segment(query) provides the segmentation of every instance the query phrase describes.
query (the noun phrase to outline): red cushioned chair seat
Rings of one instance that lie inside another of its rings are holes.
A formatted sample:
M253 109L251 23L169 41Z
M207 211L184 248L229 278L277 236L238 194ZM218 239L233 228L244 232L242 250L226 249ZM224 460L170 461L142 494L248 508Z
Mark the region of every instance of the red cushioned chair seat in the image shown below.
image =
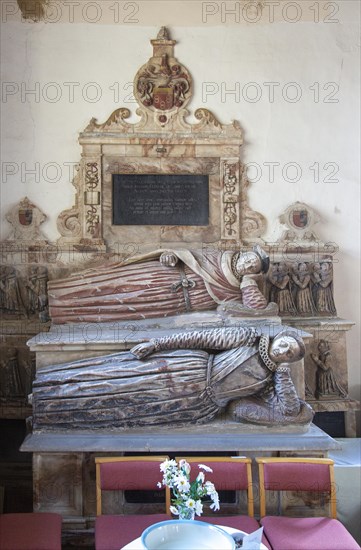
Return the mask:
M11 513L7 514L0 514L0 550L61 550L61 537L62 519L61 515L54 513Z
M261 520L266 535L272 547L276 550L360 550L360 547L347 530L338 520L324 517L301 518L297 518L277 516L265 516Z
M203 521L217 525L223 525L249 533L259 529L260 526L256 519L246 515L230 516L218 516L208 516L196 517L197 520ZM264 535L262 541L265 546L271 550L271 546L269 542Z
M140 536L146 528L155 523L172 519L168 514L149 514L147 515L101 515L96 518L95 527L95 544L96 550L118 550Z

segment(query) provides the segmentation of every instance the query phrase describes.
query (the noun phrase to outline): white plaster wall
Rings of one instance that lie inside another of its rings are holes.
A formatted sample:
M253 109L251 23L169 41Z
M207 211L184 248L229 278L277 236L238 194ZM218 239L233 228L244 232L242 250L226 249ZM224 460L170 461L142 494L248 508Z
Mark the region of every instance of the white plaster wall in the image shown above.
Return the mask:
M359 84L360 80L359 5L358 1L319 2L319 22L315 22L314 2L282 2L275 10L275 20L270 22L268 1L262 21L252 24L227 13L224 8L241 6L240 2L131 2L131 8L124 2L111 2L119 8L120 22L114 23L114 12L109 12L109 2L86 2L89 21L98 5L99 22L91 24L77 10L72 23L63 4L62 19L57 23L23 21L10 0L6 11L2 13L2 143L1 226L2 238L6 237L9 227L5 219L6 211L26 195L47 214L48 219L42 226L50 240L57 239L56 218L61 211L73 205L74 190L70 182L73 163L79 161L80 149L77 143L77 135L93 116L103 122L114 109L122 105L135 109L130 101L131 83L137 70L151 55L150 39L155 37L161 25L168 24L173 38L177 40L176 55L189 69L194 79L194 96L189 107L192 112L199 107L209 108L224 124L236 118L246 132L242 160L259 165L250 169L250 176L255 179L249 193L250 206L265 215L269 223L265 240L274 242L282 231L277 219L288 205L298 200L305 202L318 211L324 221L317 226L321 240L334 242L339 247L335 267L335 295L339 316L357 322L348 337L350 390L353 397L360 398L360 356L359 337L360 315L360 261ZM276 163L273 182L266 163ZM290 22L298 13L302 14L299 22ZM139 8L135 16L130 14L135 5ZM292 101L296 93L302 94L298 101ZM273 101L269 90L273 86L275 96ZM318 165L319 171L318 182L315 172ZM259 100L251 101L258 92ZM125 23L125 15L133 21Z

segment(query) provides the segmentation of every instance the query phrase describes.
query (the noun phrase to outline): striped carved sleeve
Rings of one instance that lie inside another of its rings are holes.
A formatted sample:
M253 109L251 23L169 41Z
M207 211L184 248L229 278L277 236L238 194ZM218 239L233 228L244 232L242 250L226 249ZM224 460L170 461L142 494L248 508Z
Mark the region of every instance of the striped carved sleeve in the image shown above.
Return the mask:
M257 338L260 335L255 327L222 327L222 328L203 330L195 330L191 332L183 333L179 333L169 336L151 340L155 351L175 349L200 349L223 350L231 349L241 346L250 346L254 345Z

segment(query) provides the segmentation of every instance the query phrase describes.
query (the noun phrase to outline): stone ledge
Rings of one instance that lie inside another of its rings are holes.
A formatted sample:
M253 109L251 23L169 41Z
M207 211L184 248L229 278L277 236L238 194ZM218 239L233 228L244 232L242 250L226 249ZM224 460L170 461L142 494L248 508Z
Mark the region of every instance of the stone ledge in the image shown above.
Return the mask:
M152 452L167 451L165 452L180 451L196 452L207 451L217 452L224 451L237 451L246 452L251 451L268 452L275 451L326 452L332 449L337 449L341 446L332 438L313 424L302 434L302 427L296 427L294 432L290 434L290 427L269 428L227 423L226 427L221 422L205 426L193 426L190 432L189 428L156 429L139 431L135 430L122 432L110 430L106 433L59 431L55 432L35 432L26 437L20 449L24 452L44 453L69 452Z

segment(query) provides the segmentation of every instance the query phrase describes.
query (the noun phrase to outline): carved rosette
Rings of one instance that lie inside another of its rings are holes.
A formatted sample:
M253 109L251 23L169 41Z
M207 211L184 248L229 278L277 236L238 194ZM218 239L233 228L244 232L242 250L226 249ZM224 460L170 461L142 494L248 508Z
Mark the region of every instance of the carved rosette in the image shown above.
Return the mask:
M240 240L239 202L239 159L223 159L221 162L221 175L222 197L223 210L222 215L222 238L225 239Z

